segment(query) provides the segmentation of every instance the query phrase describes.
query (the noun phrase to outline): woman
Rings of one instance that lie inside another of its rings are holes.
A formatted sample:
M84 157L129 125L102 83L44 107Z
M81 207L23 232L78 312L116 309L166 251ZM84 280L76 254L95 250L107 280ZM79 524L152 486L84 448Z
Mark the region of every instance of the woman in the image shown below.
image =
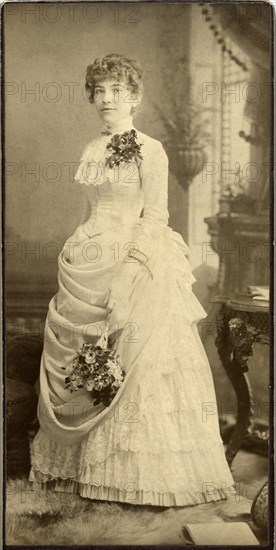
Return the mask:
M73 235L67 240L59 257L59 291L50 301L41 361L38 415L40 426L31 446L32 467L29 478L40 490L52 487L57 491L76 492L83 497L145 505L182 506L223 499L235 492L219 432L217 415L207 413L217 405L208 361L197 330L196 322L206 316L190 287L194 281L186 255L190 253L181 236L168 227L167 195L168 191L168 159L161 143L134 129L132 117L142 97L141 68L137 62L114 53L95 61L87 70L86 87L89 98L103 122L103 129L99 136L86 146L75 180L84 190L84 208L80 224ZM94 404L88 391L84 387L73 393L65 386L64 367L70 363L84 342L93 343L108 329L126 375L110 405ZM130 162L122 162L121 150L127 140Z

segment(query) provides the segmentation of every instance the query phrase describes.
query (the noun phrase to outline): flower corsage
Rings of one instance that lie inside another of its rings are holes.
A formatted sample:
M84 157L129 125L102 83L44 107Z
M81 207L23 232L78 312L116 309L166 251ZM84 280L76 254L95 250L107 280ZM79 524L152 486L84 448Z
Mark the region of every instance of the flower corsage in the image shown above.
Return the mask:
M72 392L84 387L91 395L95 406L102 402L106 407L110 404L123 382L125 376L125 372L121 367L119 360L119 356L111 347L108 337L108 324L103 335L95 344L84 342L81 348L77 353L73 360L68 366L63 368L66 372L65 387Z
M138 162L143 159L141 152L142 143L138 143L137 138L137 134L135 129L131 129L130 131L126 131L122 134L116 134L111 138L111 142L107 144L106 148L108 152L112 153L106 159L106 166L112 169L114 166L118 166L122 163L127 163L133 161Z

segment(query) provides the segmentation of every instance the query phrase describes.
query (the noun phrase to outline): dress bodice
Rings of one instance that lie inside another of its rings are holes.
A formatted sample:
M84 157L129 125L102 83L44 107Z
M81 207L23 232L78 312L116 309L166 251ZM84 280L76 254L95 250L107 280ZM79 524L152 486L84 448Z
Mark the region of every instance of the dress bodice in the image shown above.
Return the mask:
M110 154L106 148L112 137L103 132L94 140L87 145L81 158L80 164L75 177L76 182L85 185L85 196L90 207L83 227L86 233L90 236L98 232L125 224L138 222L143 209L143 216L141 222L141 238L145 241L145 237L167 226L169 217L167 205L168 197L168 158L160 142L136 130L137 136L137 141L141 146L142 159L137 162L133 160L129 162L120 164L112 168L106 165L106 159ZM131 119L124 123L116 133L120 133L133 128Z
M85 194L90 205L90 211L89 216L85 224L85 228L88 233L97 229L102 230L138 220L143 208L143 196L142 185L138 166L134 163L129 165L116 167L113 171L106 169L104 163L100 163L97 170L102 172L99 177L102 181L96 185L90 184L85 187Z

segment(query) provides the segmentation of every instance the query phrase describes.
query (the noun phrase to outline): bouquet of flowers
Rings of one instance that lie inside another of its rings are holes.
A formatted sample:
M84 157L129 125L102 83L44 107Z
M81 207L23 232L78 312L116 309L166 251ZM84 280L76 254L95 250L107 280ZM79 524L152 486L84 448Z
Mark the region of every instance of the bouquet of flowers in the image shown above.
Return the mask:
M143 158L141 154L141 147L143 144L137 142L137 134L134 128L129 131L126 131L120 135L121 134L116 134L112 136L111 141L106 147L107 151L111 152L110 156L106 158L106 164L110 169L124 162L129 162L133 160L137 162L140 158L142 160Z
M84 342L81 348L73 360L64 370L66 371L65 388L69 388L71 392L76 391L80 388L85 387L87 391L91 393L94 405L97 405L102 402L104 406L108 406L116 394L124 379L125 373L119 362L119 356L111 347L109 343L107 334L108 328L106 328L105 333L96 344L93 344Z

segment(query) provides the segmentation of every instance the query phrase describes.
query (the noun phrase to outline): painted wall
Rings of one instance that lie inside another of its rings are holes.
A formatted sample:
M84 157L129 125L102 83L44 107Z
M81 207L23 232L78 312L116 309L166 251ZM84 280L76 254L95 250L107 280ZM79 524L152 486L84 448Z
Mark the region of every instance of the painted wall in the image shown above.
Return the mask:
M165 110L171 94L177 85L181 87L185 99L186 74L177 70L177 60L179 56L188 59L189 47L190 5L171 5L167 6L144 4L138 5L88 4L80 5L59 4L19 5L6 7L5 48L6 110L6 158L7 166L6 189L6 213L7 239L15 244L11 245L8 264L13 280L22 276L40 281L55 277L57 268L55 258L64 241L75 229L78 224L81 202L81 193L77 184L73 182L73 175L84 146L97 135L101 124L91 104L87 101L84 90L84 79L86 68L94 59L115 51L138 59L144 69L145 94L140 110L135 120L136 126L142 131L162 141L163 129L153 105L157 103ZM178 204L183 204L182 190L172 176L169 186L170 225L185 237L186 217ZM19 238L36 253L26 254L25 247L22 255L17 245ZM163 75L164 64L166 71L166 82Z

